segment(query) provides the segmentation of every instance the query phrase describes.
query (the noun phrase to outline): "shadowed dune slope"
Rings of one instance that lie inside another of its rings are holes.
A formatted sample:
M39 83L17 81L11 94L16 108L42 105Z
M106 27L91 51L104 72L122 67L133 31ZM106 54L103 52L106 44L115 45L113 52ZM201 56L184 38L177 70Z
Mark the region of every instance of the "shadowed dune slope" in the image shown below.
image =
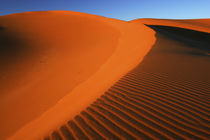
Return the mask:
M141 23L151 25L158 25L167 26L178 27L188 29L199 31L210 33L210 19L193 19L179 20L163 19L136 19L129 22L136 23Z
M209 106L210 80L209 73L210 69L209 64L209 57L206 53L210 45L208 33L190 30L174 27L147 25L156 31L156 43L141 63L123 77L110 88L99 98L79 114L74 117L74 119L68 121L60 127L50 133L49 136L44 137L45 140L52 139L205 139L209 139L209 117L210 113ZM203 36L202 38L198 36Z
M63 111L63 115L55 110L53 116L48 116L47 121L40 122L37 128L32 130L28 135L33 136L32 133L38 131L49 128L53 124L59 124L65 121L65 118L57 119L60 115L68 118L76 115L66 114L66 107L71 106L69 113L75 114L83 109L103 91L109 87L124 74L129 70L136 66L140 60L144 57L151 47L155 40L154 31L141 24L130 24L127 22L88 14L68 11L45 11L41 12L29 12L10 15L0 17L0 115L0 139L4 139L12 135L21 128L29 124L41 116L66 96L71 96L68 101L68 105L63 106L58 111ZM143 42L139 40L139 36L146 40ZM140 54L135 52L142 50ZM127 58L133 53L133 57ZM73 91L77 89L78 94ZM125 63L118 63L123 60ZM145 32L144 36L140 32ZM129 49L129 45L134 46ZM95 94L89 94L88 91ZM89 82L89 84L83 84Z
M208 54L210 50L210 33L202 32L188 29L176 27L165 26L157 25L147 25L147 26L164 35L174 39L185 44L187 44L187 47L190 47L194 49L194 53L196 53L202 55L208 55ZM193 52L193 50L190 51Z

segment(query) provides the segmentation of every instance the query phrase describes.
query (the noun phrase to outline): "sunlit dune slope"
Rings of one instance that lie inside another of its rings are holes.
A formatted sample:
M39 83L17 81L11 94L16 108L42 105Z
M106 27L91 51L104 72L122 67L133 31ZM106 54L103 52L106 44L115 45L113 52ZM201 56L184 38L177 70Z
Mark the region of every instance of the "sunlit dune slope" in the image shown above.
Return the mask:
M69 92L77 85L88 78L91 75L96 72L99 67L110 57L118 44L119 32L111 26L105 22L97 19L97 17L91 17L84 14L77 13L47 12L40 12L36 13L25 13L0 17L0 24L1 28L0 32L1 66L0 72L1 76L0 85L1 85L0 94L1 133L4 134L10 133L17 129L22 125L38 116L52 106L61 98Z
M143 25L92 15L81 13L65 11L50 11L46 12L31 12L9 15L0 17L0 98L0 124L0 140L12 135L17 131L16 139L31 139L36 138L48 132L67 120L73 117L98 97L109 87L124 74L139 63L150 49L155 40L154 31Z
M210 34L206 32L201 32L197 25L198 30L192 30L191 27L177 27L176 23L163 26L158 24L146 25L156 31L156 42L140 64L130 71L105 92L96 100L72 119L69 116L69 120L59 126L53 131L49 131L49 135L42 137L45 139L127 139L207 139L210 137L209 132L209 102L208 98L210 91L209 62L210 39L209 41Z
M176 23L165 26L153 23L153 25L146 25L156 31L156 41L151 50L137 66L126 74L104 93L101 92L102 95L85 109L72 118L56 128L52 131L49 131L48 135L41 137L46 140L53 139L141 139L201 139L208 140L210 136L209 133L209 107L210 79L209 73L210 69L209 64L210 60L209 58L210 34L206 32L202 32L198 30L192 30L188 28L184 28L176 27Z

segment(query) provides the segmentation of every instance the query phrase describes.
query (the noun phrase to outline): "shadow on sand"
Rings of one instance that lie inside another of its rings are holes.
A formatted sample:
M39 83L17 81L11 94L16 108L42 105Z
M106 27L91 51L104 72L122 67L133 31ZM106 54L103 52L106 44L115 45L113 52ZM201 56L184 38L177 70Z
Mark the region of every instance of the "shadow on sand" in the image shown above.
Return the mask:
M176 40L185 44L188 46L203 52L203 55L209 55L210 45L210 33L209 33L198 31L183 28L167 26L157 25L146 25L154 30L158 33L160 33L169 37L169 38L173 38L173 40ZM191 53L193 54L197 54L201 55L201 53L199 52L195 53Z

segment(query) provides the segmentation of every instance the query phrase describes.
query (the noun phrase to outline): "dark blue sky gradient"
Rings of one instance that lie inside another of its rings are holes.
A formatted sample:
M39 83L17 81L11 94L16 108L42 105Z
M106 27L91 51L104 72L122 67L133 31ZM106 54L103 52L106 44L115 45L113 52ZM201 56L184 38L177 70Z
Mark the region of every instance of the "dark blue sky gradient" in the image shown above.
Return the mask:
M125 20L130 20L138 18L159 18L178 19L182 19L205 18L210 18L210 0L0 0L0 15L5 15L13 13L18 13L28 11L36 11L59 10L65 10L82 12L99 15L107 17L115 18Z

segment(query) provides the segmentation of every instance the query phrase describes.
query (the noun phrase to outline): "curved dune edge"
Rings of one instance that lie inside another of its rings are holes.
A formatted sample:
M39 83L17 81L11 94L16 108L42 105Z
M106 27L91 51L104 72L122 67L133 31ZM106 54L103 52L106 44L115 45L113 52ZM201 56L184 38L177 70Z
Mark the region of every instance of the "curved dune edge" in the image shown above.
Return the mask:
M98 70L108 59L113 54L117 47L121 31L112 25L112 19L102 17L88 14L68 11L48 11L46 12L28 12L4 16L0 16L0 86L0 111L1 117L0 121L1 125L0 130L1 132L0 139L5 139L5 137L12 134L21 127L39 116L51 107L56 104L56 102L67 94L78 85L86 80ZM127 23L123 21L118 21L121 23Z
M146 24L151 25L162 25L176 27L184 28L194 30L206 32L210 33L210 19L196 19L188 20L190 19L186 20L179 20L163 19L137 19L130 21L130 22Z
M209 79L204 75L208 72L207 64L208 56L198 53L190 47L192 45L181 41L175 40L170 36L164 35L158 31L158 27L156 27L156 44L150 49L155 40L154 31L142 25L145 24L164 25L174 27L178 27L206 32L209 30L208 22L197 20L194 22L193 20L183 24L178 21L172 20L168 23L154 19L157 22L133 22L129 23L117 20L106 18L106 22L119 31L120 31L120 39L116 49L112 55L99 69L97 72L70 92L54 106L46 112L23 127L10 137L10 139L38 139L41 137L49 135L55 139L60 139L60 136L70 138L71 136L65 127L76 133L77 137L84 138L96 138L103 139L103 137L110 138L125 138L129 139L138 138L167 138L204 139L208 137L208 128L207 124L208 110L208 102L206 99L209 87ZM95 123L89 122L90 117L93 117L102 124L110 126L104 128L94 126ZM159 45L170 45L173 49L169 51L171 54L162 51L163 48ZM178 67L184 67L183 71L174 72L171 66L175 64ZM195 75L197 66L206 71ZM117 124L118 130L114 126L108 124L110 120ZM112 132L107 135L107 131L98 131L98 127L102 130L107 129ZM183 63L177 63L176 59L183 59ZM142 100L143 97L149 98L154 97L152 100ZM189 72L187 66L195 68ZM188 64L189 60L196 63ZM180 103L180 99L186 103L187 104ZM148 127L141 127L143 123ZM163 95L159 96L160 89ZM168 110L168 107L172 107L173 110ZM139 62L140 65L133 69ZM174 52L173 48L179 50ZM165 53L165 55L160 56L161 53ZM127 74L126 74L129 70L133 70ZM106 120L102 116L110 119ZM161 62L162 68L158 63ZM62 14L66 11L60 11ZM69 126L63 125L68 123ZM145 111L148 113L141 113ZM160 50L155 47L161 48ZM156 109L161 112L155 111ZM153 63L150 62L152 59Z
M142 24L130 23L125 22L117 20L110 19L110 20L106 18L106 22L111 25L115 28L120 31L121 35L116 49L112 55L99 69L96 73L91 76L88 80L80 84L71 92L62 99L54 106L46 112L36 119L26 125L8 139L38 139L39 137L47 134L54 129L73 117L85 108L99 97L100 97L102 93L112 85L121 77L130 70L136 66L140 62L150 49L155 41L155 37L154 36L155 32L150 29Z
M103 94L74 117L52 131L43 137L44 140L63 139L68 139L72 140L77 139L114 139L118 140L123 139L209 139L209 102L208 98L210 87L210 82L207 76L210 70L208 66L209 60L208 56L198 52L201 50L208 50L210 42L207 38L210 34L174 27L150 25L150 27L156 31L156 41L152 48L141 63L132 70L122 77ZM184 38L182 39L177 39L177 36Z

